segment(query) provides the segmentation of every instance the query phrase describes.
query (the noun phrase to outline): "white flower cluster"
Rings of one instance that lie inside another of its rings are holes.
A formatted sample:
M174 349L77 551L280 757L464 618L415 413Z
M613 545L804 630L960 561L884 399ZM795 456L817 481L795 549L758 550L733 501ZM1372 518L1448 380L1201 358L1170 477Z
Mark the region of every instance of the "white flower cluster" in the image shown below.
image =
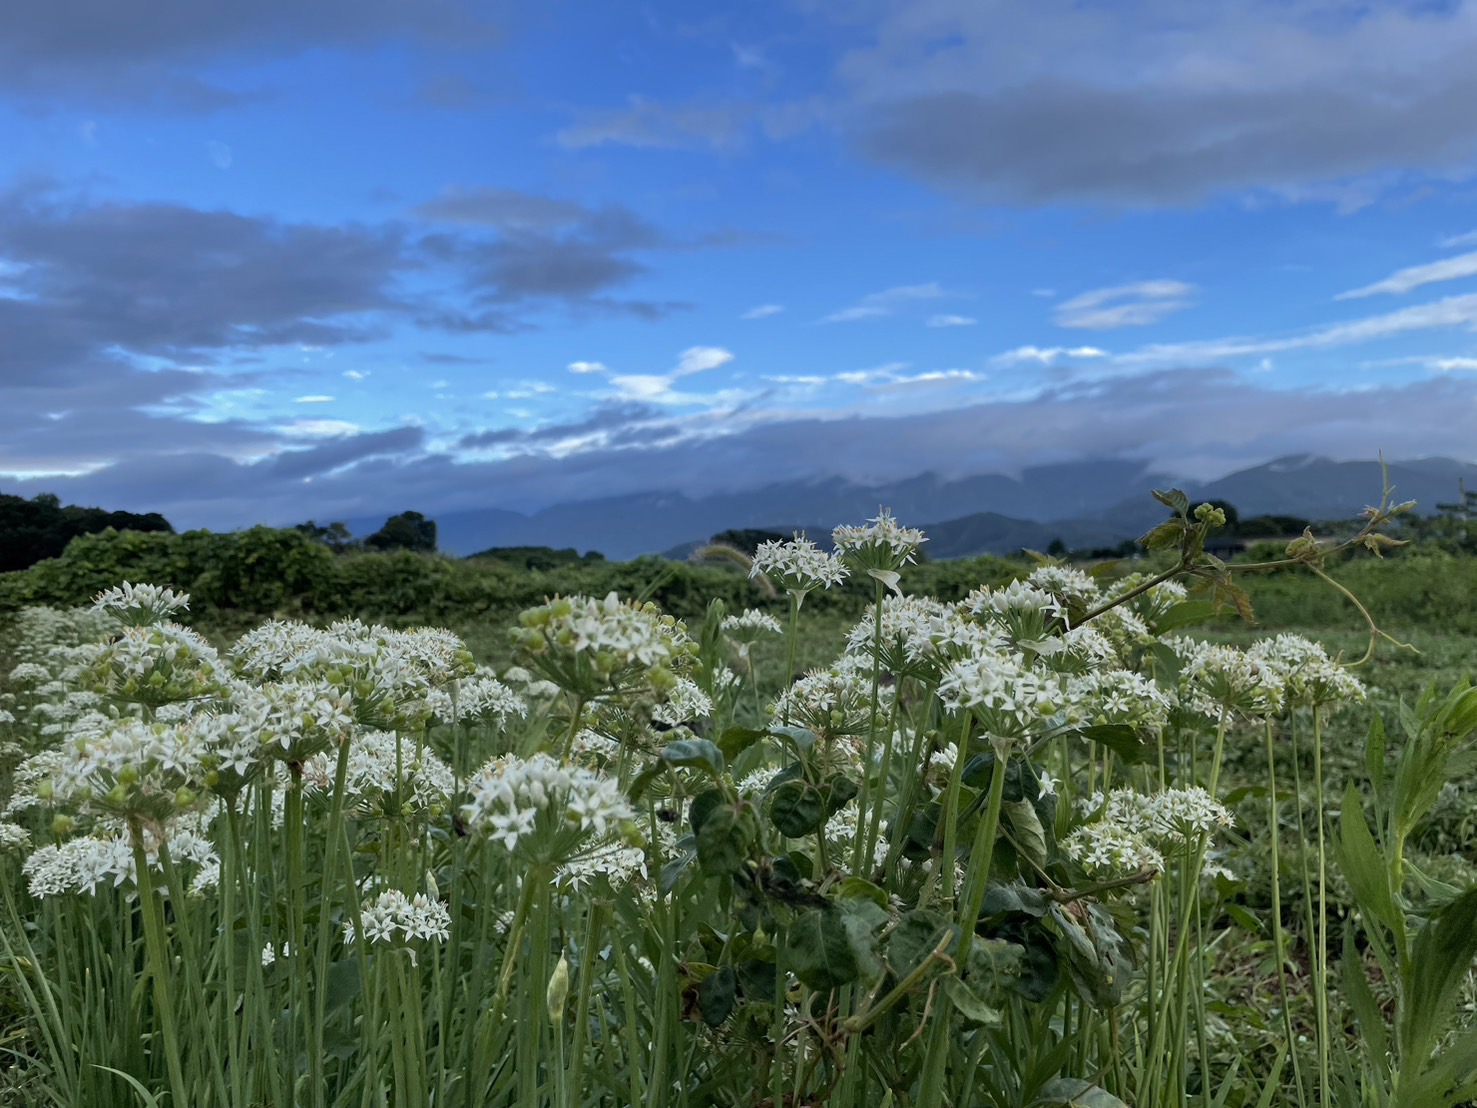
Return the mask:
M12 822L0 822L0 852L24 849L30 845L30 835L26 829Z
M784 690L770 708L770 715L778 722L804 726L824 737L857 736L864 735L871 725L871 669L855 656L845 655L829 668L813 670ZM889 710L895 690L887 685L879 688L879 713L884 716Z
M104 613L127 625L139 626L161 622L189 607L189 594L147 583L133 584L126 581L121 586L102 591L95 598L90 610L95 613Z
M765 575L780 589L800 599L818 587L830 588L846 579L848 571L836 555L821 550L798 532L791 541L773 540L758 544L751 564L750 577Z
M418 940L445 941L450 935L450 913L444 904L421 893L409 898L400 890L390 889L381 892L377 897L364 902L359 913L366 941L373 943L409 942ZM344 924L345 941L352 943L356 937L354 925L351 921Z
M199 634L178 624L159 622L151 624L125 627L117 639L96 646L89 672L96 691L110 697L154 706L218 695L223 689L218 672L220 661L215 648Z
M127 831L102 825L92 834L71 838L57 845L46 845L33 852L21 866L32 895L38 898L78 893L93 893L100 886L118 887L137 880L132 839ZM204 833L210 818L208 814L181 818L172 822L161 831L171 861L175 866L188 865L197 871L188 891L197 896L218 883L220 859ZM160 829L146 824L142 830L145 859L151 871L163 869L160 859Z
M833 529L832 540L837 553L845 562L865 572L872 570L895 570L912 561L919 546L928 540L920 529L901 527L887 509L883 509L864 526L840 525Z
M927 597L905 597L889 596L883 600L880 644L876 640L876 605L870 605L862 619L848 632L845 650L850 655L876 655L886 671L897 675L908 674L927 679L935 678L947 663L982 648L1004 646L1000 634L965 617L958 608Z
M668 691L664 700L655 705L652 712L653 720L671 727L707 717L713 712L712 699L694 682L686 678L678 678L674 686Z
M644 878L648 876L646 850L617 840L600 843L568 859L555 868L554 880L558 885L577 891L587 885L602 879L614 888L628 883L638 875Z
M1084 572L1073 567L1064 565L1044 565L1034 570L1025 578L1028 585L1052 595L1064 606L1074 606L1086 609L1096 606L1102 599L1101 589L1096 581Z
M525 718L528 710L526 702L486 667L480 667L472 675L454 684L431 690L426 700L434 716L444 722L477 722L501 727L512 717Z
M1288 706L1300 705L1334 709L1365 700L1366 694L1363 685L1348 669L1329 658L1322 646L1301 636L1290 634L1280 634L1273 638L1259 641L1246 651L1249 657L1270 667L1280 679L1285 701Z
M739 641L754 641L762 634L783 634L783 628L777 619L769 614L756 609L746 609L742 614L725 616L721 624L722 631Z
M939 700L952 710L972 710L988 733L1005 738L1022 738L1064 707L1065 695L1060 676L1031 669L1022 653L983 649L951 664L944 672L938 690Z
M671 685L674 672L697 650L681 623L659 612L655 606L621 601L614 591L602 599L583 596L560 597L522 613L514 641L528 663L560 686L588 699L634 683L647 683L659 689Z
M1146 867L1163 870L1165 857L1188 857L1198 849L1202 841L1217 830L1235 826L1231 812L1202 788L1195 787L1143 794L1127 788L1117 789L1105 796L1095 793L1083 806L1097 815L1093 821L1078 828L1063 842L1063 849L1091 874L1121 875Z
M527 759L511 756L496 758L485 766L468 786L471 798L461 811L469 827L512 851L544 829L564 840L557 845L561 857L571 856L578 841L589 835L602 836L634 818L634 812L626 800L618 782L586 768L559 762L540 752Z
M1136 673L1116 668L1110 668L1070 677L1066 689L1071 706L1070 713L1085 723L1096 725L1126 725L1137 729L1160 730L1166 726L1174 704L1171 697L1151 681Z
M75 805L79 810L119 814L136 811L156 818L174 811L180 790L202 777L202 756L207 752L192 733L173 726L130 719L113 719L95 713L78 721L69 739L62 746L45 750L27 760L17 771L15 790L6 811L19 811L41 804Z
M444 804L455 790L453 771L434 752L397 733L381 731L360 731L350 739L345 781L345 798L351 802L365 802L395 791L421 809L429 809ZM337 765L337 753L325 750L310 757L301 770L305 792L326 794L332 791Z
M1284 695L1282 678L1276 666L1232 646L1206 643L1181 637L1165 638L1182 660L1180 679L1180 699L1184 705L1214 719L1224 710L1252 718L1273 715L1281 709Z
M322 631L294 621L271 621L240 638L230 653L240 674L252 681L324 681L352 697L353 716L365 726L412 730L422 725L433 712L428 700L432 691L473 672L475 664L462 641L447 631L423 628L402 631L345 619Z

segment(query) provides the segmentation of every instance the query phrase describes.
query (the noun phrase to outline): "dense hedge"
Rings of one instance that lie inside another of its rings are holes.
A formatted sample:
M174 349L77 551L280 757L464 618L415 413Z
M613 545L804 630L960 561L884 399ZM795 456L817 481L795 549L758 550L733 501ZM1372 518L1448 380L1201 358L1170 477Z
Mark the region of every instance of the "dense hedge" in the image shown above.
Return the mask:
M522 568L487 559L464 560L407 552L333 554L326 546L299 532L261 527L234 533L197 531L174 535L108 531L75 539L61 555L20 572L0 575L0 611L31 604L75 605L126 579L168 585L190 592L195 616L210 619L230 613L246 618L272 616L400 618L452 623L515 612L560 592L650 597L679 618L699 618L712 598L722 599L732 610L752 606L783 610L784 600L768 598L737 566L694 565L649 557L623 563L587 561L547 570ZM918 566L904 578L909 589L953 600L983 582L1008 581L1021 567L1001 559L985 558ZM806 603L818 609L860 613L873 594L866 584L853 582L843 588L815 594Z

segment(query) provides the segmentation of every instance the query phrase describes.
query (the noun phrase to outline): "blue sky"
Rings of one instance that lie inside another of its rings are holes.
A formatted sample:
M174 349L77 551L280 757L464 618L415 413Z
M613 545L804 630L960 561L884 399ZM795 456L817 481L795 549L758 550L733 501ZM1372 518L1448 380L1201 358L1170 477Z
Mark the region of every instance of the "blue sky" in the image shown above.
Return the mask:
M1168 472L1207 478L1288 453L1477 458L1477 2L917 0L498 4L441 0L268 0L206 6L190 0L53 0L0 13L0 491L165 512L177 525L212 527L477 507L536 508L558 501L649 490L695 493L833 473L864 480L994 471L1087 457L1139 457Z

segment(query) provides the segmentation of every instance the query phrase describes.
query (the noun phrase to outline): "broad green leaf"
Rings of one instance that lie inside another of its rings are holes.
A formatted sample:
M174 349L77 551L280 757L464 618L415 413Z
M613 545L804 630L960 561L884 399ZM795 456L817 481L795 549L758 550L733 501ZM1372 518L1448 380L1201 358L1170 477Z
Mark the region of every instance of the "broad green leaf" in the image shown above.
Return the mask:
M887 943L887 959L892 972L901 978L911 972L938 944L946 935L953 936L958 930L943 916L927 909L915 909L906 913L889 935Z
M726 802L727 798L721 789L714 788L706 790L694 797L689 806L689 823L694 833L700 832L702 826L709 814L719 806Z
M720 776L723 772L725 765L723 753L714 743L705 739L674 740L661 751L661 759L670 765L703 769L713 776Z
M1127 764L1136 764L1144 761L1149 753L1149 745L1141 735L1132 727L1120 724L1089 725L1076 730L1076 734L1107 747L1122 761Z
M1214 617L1217 613L1217 605L1205 600L1186 600L1173 605L1154 621L1155 632L1162 635L1179 628L1204 622Z
M824 787L824 806L827 820L838 812L858 794L859 790L855 782L841 774L837 773L827 778Z
M704 978L698 988L698 998L703 1022L712 1027L717 1027L727 1019L735 1006L738 980L734 967L722 966Z
M1382 1078L1382 1084L1388 1084L1388 1030L1385 1017L1375 1001L1363 967L1363 961L1356 944L1356 931L1352 920L1346 923L1340 969L1345 996L1357 1020L1360 1033L1360 1044L1366 1060Z
M842 880L836 890L837 897L841 900L857 900L862 899L870 901L885 912L889 906L889 900L886 891L872 882L858 876L849 876Z
M715 876L737 873L748 856L753 843L753 833L749 820L743 819L739 810L728 804L722 804L712 810L697 833L697 854L700 866L706 875Z
M1047 913L1049 902L1040 891L1026 886L993 884L987 887L981 911L981 919L1008 914L1019 914L1039 918Z
M718 748L730 762L745 750L766 736L767 731L760 729L736 727L729 727L723 731L717 742Z
M771 821L782 834L792 838L797 838L810 834L819 828L826 820L825 797L819 788L801 779L785 781L770 793L767 803L768 814Z
M786 936L785 964L805 984L820 991L839 987L857 979L860 970L839 911L829 908L808 909L790 924Z

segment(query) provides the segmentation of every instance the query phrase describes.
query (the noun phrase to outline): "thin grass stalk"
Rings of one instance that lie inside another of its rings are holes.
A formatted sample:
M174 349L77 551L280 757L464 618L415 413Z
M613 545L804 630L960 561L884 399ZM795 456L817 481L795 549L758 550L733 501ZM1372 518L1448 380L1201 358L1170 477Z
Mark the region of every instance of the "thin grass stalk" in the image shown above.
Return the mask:
M873 642L868 736L863 757L860 795L858 801L858 821L853 850L852 871L856 875L862 872L867 837L865 829L871 813L872 793L871 782L876 765L880 688L883 623L883 607L886 588L879 579L875 584ZM889 733L884 744L890 749L893 739ZM879 785L885 789L885 778Z

